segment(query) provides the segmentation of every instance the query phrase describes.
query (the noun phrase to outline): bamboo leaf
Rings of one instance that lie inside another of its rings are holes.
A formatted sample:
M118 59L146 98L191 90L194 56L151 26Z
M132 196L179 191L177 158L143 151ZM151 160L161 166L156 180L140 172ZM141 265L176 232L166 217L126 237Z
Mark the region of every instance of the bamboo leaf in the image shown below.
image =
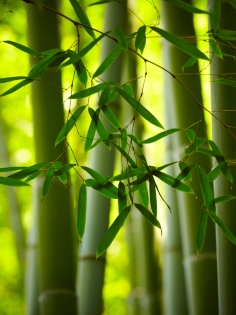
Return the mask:
M20 171L10 175L10 176L7 177L17 179L19 180L29 176L30 175L34 173L34 172L39 170L43 168L48 166L51 163L49 162L41 162L43 163L38 163L29 167L26 167L21 170Z
M217 161L222 172L229 181L233 184L233 178L229 169L228 164L225 160L225 159L218 147L213 141L209 140L209 143L215 155L215 157Z
M205 143L207 139L205 138L197 138L196 140L192 142L190 146L185 149L184 151L186 155L190 155L197 151L198 149L199 148Z
M14 92L28 84L34 81L31 79L26 79L22 81L12 87L0 95L1 96L5 96L10 94Z
M212 211L208 211L209 216L210 216L213 221L214 222L221 228L225 235L232 243L236 245L236 239L234 235L232 233L219 217L213 212Z
M212 150L202 149L204 148L199 148L198 151L199 152L206 155L213 157L215 157L215 155L213 151Z
M118 181L123 180L136 176L141 175L147 172L147 171L146 167L135 168L133 169L130 167L128 167L125 171L120 174L115 176L111 178L111 181ZM150 167L151 170L157 169L155 167L151 166Z
M111 244L118 233L120 229L123 225L130 211L131 207L132 206L128 206L121 212L109 228L107 232L105 234L97 249L96 254L96 258L97 258L103 254Z
M99 1L89 4L89 6L93 6L103 4L113 2L117 0L101 0L103 1Z
M50 188L51 184L51 181L55 171L54 168L50 168L47 172L45 178L42 190L42 194L41 203L48 192Z
M130 85L126 84L122 86L121 86L123 90L131 96L134 97L134 93L132 87Z
M129 155L120 147L114 143L113 144L116 148L116 149L120 151L120 152L124 157L130 164L132 167L137 168L137 165L134 161L130 156L131 155Z
M174 128L172 129L166 130L152 137L142 141L142 144L146 144L155 142L169 135L177 132L182 130L183 129L178 129Z
M98 118L98 116L96 112L91 108L89 108L89 113L92 119L90 124L86 138L85 144L84 147L84 151L86 154L88 150L89 151L92 145L97 128Z
M120 54L123 50L122 46L118 45L105 59L100 65L97 69L93 75L93 79L94 78L100 75L108 69Z
M146 183L145 181L143 182L139 185L138 190L140 202L145 208L148 208L149 201L149 197ZM138 175L138 179L139 178L142 176Z
M221 170L219 165L217 165L217 166L212 169L212 170L207 176L209 182L213 182L221 173Z
M4 83L14 81L16 80L29 79L28 77L24 76L15 76L17 77L12 77L0 78L0 83Z
M63 127L57 137L57 138L55 142L55 146L63 140L64 140L75 125L78 119L86 107L87 106L82 106L78 108L72 115Z
M115 128L120 129L121 129L120 123L119 122L112 110L108 107L109 106L104 105L102 106L101 107L101 108L104 114L108 120Z
M80 188L79 192L78 203L77 222L77 229L78 237L81 242L84 234L86 222L86 217L87 199L87 192L86 185L83 183Z
M38 56L39 54L39 53L25 46L15 42L11 41L2 41L13 46L22 51L34 56Z
M204 210L202 210L200 218L198 224L197 234L196 241L197 255L200 256L200 252L202 251L204 243L207 226L208 213L207 212L205 208Z
M208 210L212 212L216 212L214 197L212 191L211 187L208 180L207 176L203 168L199 167L198 171L200 184L202 195L205 205Z
M197 138L196 134L193 130L189 129L185 130L185 132L188 138L191 143L195 141Z
M80 21L84 26L85 31L94 39L96 38L91 26L90 22L86 13L80 4L78 0L69 0L76 14Z
M105 105L108 103L109 98L111 90L111 87L107 86L102 92L100 97L99 100L99 104L100 106Z
M168 185L177 190L188 193L194 194L194 192L191 187L188 186L180 181L176 179L171 176L156 170L155 170L151 172L153 173L152 174L157 177Z
M103 90L110 85L116 85L116 83L112 82L108 82L106 83L102 83L95 86L93 86L87 89L85 89L76 93L72 94L69 98L70 99L75 99L84 98L90 96Z
M137 112L148 121L153 124L160 128L164 129L164 128L152 113L147 110L144 106L123 90L119 88L115 87L115 89Z
M103 185L98 182L97 180L93 179L88 179L84 181L86 185L87 186L91 187L96 190L103 195L109 198L116 199L118 199L118 191L117 187L112 184L111 182L107 182L104 184Z
M149 180L149 186L150 200L151 208L154 216L157 217L157 203L156 192L155 181L153 177L150 177Z
M142 214L147 220L148 221L155 226L161 229L162 232L161 226L159 222L156 218L148 209L143 206L139 204L136 203L134 204L135 206Z
M208 14L209 16L210 12L204 10L198 9L200 8L195 7L190 4L183 1L177 0L163 0L170 3L185 10L186 11L191 12L189 13L202 14Z
M234 80L226 79L222 78L220 79L216 79L212 81L218 83L219 83L227 85L234 87L236 87L236 81Z
M232 200L236 199L236 197L232 195L227 195L219 197L218 197L214 199L216 204L219 203L227 202Z
M213 41L209 41L211 48L212 49L214 54L216 54L216 56L222 59L223 59L222 53L220 48L216 41L213 39Z
M142 140L141 142L138 138L137 140L137 137L133 136L135 135L129 134L128 135L132 140L134 142L140 147L142 147Z
M86 87L88 77L87 74L86 68L84 66L82 59L79 60L75 63L74 64L75 69L76 69L79 80L82 84Z
M25 169L27 167L3 167L5 168L0 168L0 173L5 172L12 172L13 171Z
M17 186L15 187L22 186L31 186L25 182L21 181L17 179L6 177L0 177L0 184L7 186Z
M198 58L194 57L189 57L191 58L187 60L187 61L182 68L183 73L185 69L185 68L193 66L198 60Z
M193 46L185 41L170 33L162 29L155 27L150 27L151 29L159 34L163 37L168 41L187 54L191 55L190 56L205 60L210 61L210 59L202 52L197 48Z
M42 172L43 171L38 170L40 171L36 171L30 175L25 179L25 182L28 182L38 177Z
M197 164L195 164L188 166L187 165L185 162L180 162L179 165L181 170L180 174L176 177L176 179L181 181L181 180L185 178L187 181L191 181L192 179L191 173L197 166Z
M120 28L116 28L114 32L117 40L118 40L119 45L126 51L128 46L128 43L124 33L122 29Z
M66 173L72 168L77 165L75 164L71 164L69 163L65 165L60 169L56 171L55 171L54 175L59 177L60 176L61 176Z
M121 213L127 206L127 197L125 187L125 186L120 180L118 187L118 205L119 213Z
M145 38L146 30L146 26L144 25L142 26L138 29L135 41L135 47L136 51L140 50L141 54L143 53L146 43L146 36Z
M82 170L83 169L93 177L99 184L103 184L107 182L110 178L111 177L105 177L98 173L94 170L90 168L85 166L81 166Z
M214 0L213 5L213 6L210 11L210 20L211 26L214 31L214 33L217 33L217 31L219 28L221 5L221 1L219 0Z
M111 149L111 147L108 135L100 119L99 120L99 115L100 109L97 109L96 112L98 116L97 129L97 131L99 135L101 138L101 139L108 148Z

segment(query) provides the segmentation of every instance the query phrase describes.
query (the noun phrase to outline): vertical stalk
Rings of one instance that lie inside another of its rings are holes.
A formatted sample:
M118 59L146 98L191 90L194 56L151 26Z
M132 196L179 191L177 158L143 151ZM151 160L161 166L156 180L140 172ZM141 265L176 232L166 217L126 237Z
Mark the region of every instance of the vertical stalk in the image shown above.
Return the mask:
M40 201L43 181L40 177L38 181L37 201L39 205L38 214L39 270L40 296L39 295L40 315L46 315L61 314L76 315L75 272L75 238L70 189L70 182L66 188L62 185L57 178L53 178L51 187L49 192L41 204ZM51 68L41 77L41 81L37 81L32 84L32 94L33 112L36 158L36 162L49 161L53 161L60 155L63 150L63 144L58 146L54 149L55 140L64 123L64 115L61 86L61 72L57 69ZM38 51L43 51L54 48L60 47L60 41L58 27L57 16L51 12L39 11L35 5L28 8L28 26L29 46ZM45 1L44 4L56 9L58 3L55 1ZM31 64L34 65L34 60L31 60Z
M235 271L236 259L236 247L226 237L222 231L217 225L216 230L217 252L218 294L219 292L219 314L222 315L224 314L231 315L236 313L236 275ZM227 125L231 126L235 126L235 112L224 112L229 109L236 110L236 92L235 88L225 85L211 82L212 110L217 111L215 115ZM235 147L235 141L223 125L213 118L213 139L227 160L234 162L236 158ZM236 201L228 203L217 204L217 214L232 232L236 236L236 215L235 211ZM236 10L228 3L221 3L221 9L220 29L232 30L236 31L235 21L236 17ZM228 58L221 60L215 56L212 57L211 70L212 74L221 73L236 73L236 68L235 62ZM215 197L231 194L236 195L236 187L234 182L233 188L222 174L214 183L214 191ZM222 52L235 55L235 49L225 45L221 46ZM234 164L229 168L235 180L236 177L236 169ZM213 75L210 80L212 81L217 77Z
M195 243L197 228L202 202L199 197L196 201L193 196L182 194L177 194L178 200L180 223L181 236L183 249L183 259L189 315L217 314L218 310L217 301L216 259L215 246L215 238L214 225L210 221L208 225L204 249L198 260ZM172 100L167 99L168 113L174 116L176 127L181 128L186 128L201 119L202 122L196 130L198 136L205 136L204 131L204 118L202 110L200 110L188 92L175 80L170 76L166 74L166 81L167 93L175 95ZM163 16L165 23L165 29L169 32L178 36L192 36L195 34L191 14L175 7L170 4L165 2L163 5ZM189 57L173 46L165 42L164 49L164 63L166 68L175 74L181 73L181 69ZM202 101L201 90L199 76L191 78L182 76L181 79L201 103ZM180 155L188 144L186 135L183 132L174 138L173 145L174 143L175 160L180 160ZM193 154L187 161L188 164L197 163L203 166L206 170L210 170L210 160L204 156ZM193 185L199 191L198 179L193 175ZM194 73L198 72L198 68L192 68ZM176 292L177 297L179 292Z

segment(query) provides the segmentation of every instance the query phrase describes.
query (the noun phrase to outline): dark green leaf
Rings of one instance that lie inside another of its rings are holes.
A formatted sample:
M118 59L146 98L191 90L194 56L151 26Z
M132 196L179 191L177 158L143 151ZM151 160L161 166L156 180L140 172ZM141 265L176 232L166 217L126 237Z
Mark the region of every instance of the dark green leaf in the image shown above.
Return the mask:
M193 66L198 60L198 58L194 57L189 57L191 58L187 60L187 61L182 68L183 73L185 69L185 68Z
M86 32L94 39L96 38L91 26L91 25L86 13L80 4L78 0L69 0L74 9L75 12L80 21L83 25Z
M156 170L155 170L151 172L153 173L152 174L157 177L168 185L175 189L188 193L194 194L194 192L191 187L190 187L178 180L172 177L171 176Z
M118 28L114 30L116 31L114 32L119 44L120 44L120 45L126 52L128 44L128 43L124 33L122 29Z
M78 77L81 83L86 87L88 76L87 77L87 72L84 66L82 59L78 60L74 65L74 66L77 72Z
M118 181L123 180L136 176L141 175L147 172L147 171L146 167L135 168L133 169L130 167L128 167L124 172L111 178L111 181ZM157 169L155 167L151 166L150 167L151 170Z
M236 81L234 80L226 79L222 78L220 79L216 79L212 81L218 83L219 83L227 85L234 87L236 87Z
M3 167L5 168L0 168L0 173L5 172L12 172L13 171L25 169L27 167Z
M208 14L209 16L210 12L204 10L198 9L200 8L195 7L190 4L183 1L177 0L163 0L170 3L185 10L186 11L191 12L189 13L202 14Z
M120 152L124 157L130 164L132 167L137 168L137 166L133 159L131 158L129 154L128 154L120 147L114 143L113 144Z
M209 182L213 182L221 173L221 170L219 165L217 165L217 166L213 168L211 172L207 175L207 178Z
M143 53L146 43L146 35L145 37L146 31L146 26L144 25L142 26L138 29L135 41L135 47L136 51L140 50L141 54Z
M45 196L48 192L50 188L51 184L51 181L55 171L54 168L50 168L47 172L45 178L42 190L42 196L41 200L42 202Z
M34 81L30 79L25 79L27 80L24 80L15 85L0 95L1 96L5 96L14 92L28 84Z
M195 164L188 166L187 165L185 162L180 162L179 165L181 170L180 174L176 177L176 179L181 181L181 180L185 178L187 181L191 181L192 179L191 173L193 169L194 170L197 166L197 164Z
M213 221L214 222L222 229L225 235L232 243L236 245L236 239L232 233L228 228L217 215L213 212L212 211L208 211L208 213Z
M187 54L191 55L190 56L205 60L210 61L210 59L202 52L197 48L188 43L182 39L181 39L174 35L162 29L155 27L150 27L151 29L159 34L171 43L181 50Z
M219 28L220 17L221 5L221 1L219 0L215 0L211 3L213 3L213 5L211 9L210 10L210 20L211 26L215 33L217 33L217 31Z
M120 54L123 50L122 46L118 45L105 59L100 65L97 69L93 75L93 79L94 78L100 75L108 69Z
M204 148L199 148L198 151L199 152L206 155L213 157L215 157L215 155L213 151L212 150L202 149Z
M86 138L85 145L84 144L84 149L85 153L90 150L90 149L92 145L97 128L98 119L98 115L97 114L93 109L89 108L89 113L92 119L90 124Z
M198 138L193 142L192 142L190 146L186 148L184 152L185 152L186 155L190 155L197 151L198 149L199 148L205 143L207 139L205 138Z
M108 106L105 105L101 106L101 108L103 112L108 120L115 128L120 129L121 127L119 122L112 110L108 107Z
M49 165L51 163L49 162L41 162L43 163L38 163L29 167L24 168L18 172L13 174L8 177L11 178L18 179L22 179L26 177L27 177L32 174L36 171L37 171Z
M144 106L123 90L119 88L115 87L116 90L137 112L148 121L153 124L160 128L164 129L164 128L152 113L147 110Z
M11 41L2 41L6 43L14 46L18 49L31 55L35 56L39 55L39 53L25 46L15 42Z
M110 85L116 85L116 83L112 82L108 82L106 83L102 83L95 86L93 86L89 88L78 92L70 96L69 99L75 99L84 98L90 96L103 90Z
M142 214L147 220L148 221L155 226L161 229L161 226L159 222L153 214L146 208L140 204L135 203L134 206L135 204L135 206Z
M209 41L211 48L214 54L216 54L216 56L222 59L223 59L222 53L220 48L216 41L213 39L213 41Z
M140 201L142 205L146 208L147 208L149 203L149 199L147 187L146 183L145 181L141 183L138 188L139 196ZM142 177L139 174L138 178Z
M97 180L93 179L89 179L85 180L86 187L87 186L91 187L96 190L103 195L109 198L118 199L118 191L117 187L112 184L111 182L107 182L104 184L103 185L98 182Z
M100 106L108 104L109 98L111 91L111 87L107 86L102 92L99 99L99 104Z
M125 128L123 131L122 129L121 136L121 147L124 151L127 145L127 132Z
M189 129L185 130L185 132L188 138L191 143L195 141L197 138L196 134L193 130Z
M132 182L130 182L130 185L138 185L138 186L142 183L146 181L150 178L150 175L148 174L144 174L146 175L139 176L138 179Z
M16 80L29 79L28 77L24 76L18 76L16 77L10 77L4 78L0 78L0 83L4 83L14 81Z
M162 166L157 168L158 171L160 171L166 168L167 167L168 167L177 163L179 162L170 162L172 163L168 163Z
M55 146L63 140L65 139L76 123L78 119L86 107L87 106L82 106L78 108L72 115L63 127L58 135L56 140L55 142Z
M17 179L6 177L0 177L0 184L8 186L28 186L30 185L25 182L21 181Z
M214 197L212 191L211 187L208 180L207 176L204 169L200 167L199 166L198 172L199 176L200 186L202 194L203 199L206 207L209 211L216 212Z
M125 188L125 185L121 182L119 182L118 189L118 205L119 213L121 213L127 206L127 196Z
M201 251L202 251L204 243L207 226L208 213L207 212L205 208L204 210L202 210L200 218L198 224L197 235L196 239L197 255L199 256Z
M75 164L71 164L69 163L67 164L57 171L55 171L54 175L57 176L61 176L66 173L72 168L77 165Z
M236 1L234 0L228 0L228 1L235 10L236 8Z
M132 206L128 206L122 211L109 228L107 232L105 234L97 249L96 254L96 258L97 258L104 253L113 241L120 229L123 225L130 211L131 207Z
M137 140L137 137L133 136L135 135L129 134L128 135L132 140L134 142L140 147L142 147L142 140L141 142L138 138Z
M43 171L38 170L40 171L36 171L30 175L25 179L25 182L28 182L38 177L42 172Z
M93 177L99 184L103 184L107 182L110 178L111 177L105 177L98 173L94 170L90 168L85 166L81 166L82 170L83 169Z
M219 197L218 197L214 199L216 204L219 203L227 202L232 200L236 199L236 197L232 195L227 195Z
M155 136L152 137L142 141L142 144L146 144L155 142L167 136L176 132L181 131L181 129L180 129L172 128L174 129L170 129L160 133Z
M81 242L84 234L86 222L86 217L87 199L87 194L86 185L83 183L80 188L78 200L78 204L77 221L77 229L78 237Z
M149 186L150 200L151 208L153 213L156 218L157 216L157 203L156 192L155 181L153 177L150 177L149 180Z

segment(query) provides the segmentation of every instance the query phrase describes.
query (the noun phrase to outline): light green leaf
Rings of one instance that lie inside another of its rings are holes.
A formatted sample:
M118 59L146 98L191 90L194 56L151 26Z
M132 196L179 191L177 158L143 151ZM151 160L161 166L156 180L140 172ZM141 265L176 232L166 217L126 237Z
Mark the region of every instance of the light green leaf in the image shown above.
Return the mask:
M91 187L96 190L103 195L109 198L118 199L118 188L111 183L112 182L107 182L104 184L103 185L98 182L97 180L93 179L88 179L84 181L86 185L87 186Z
M101 139L104 143L109 149L110 151L111 147L108 135L99 117L99 115L100 109L98 109L97 108L96 113L98 116L97 127L97 131L99 135L101 138Z
M216 79L212 81L218 83L219 83L227 85L234 87L236 87L236 81L234 80L226 79L222 78L220 79Z
M127 145L127 130L125 129L123 129L121 133L121 142L120 144L122 149L125 150L125 149Z
M181 39L174 35L162 29L155 27L150 27L151 29L159 34L167 40L174 45L179 49L193 57L209 61L211 60L201 51L197 48L188 43L182 39Z
M142 205L146 208L148 208L149 201L149 197L146 183L145 181L141 183L138 188L139 198ZM142 177L140 176L142 175L138 175L138 178Z
M205 138L197 138L196 140L192 142L190 146L185 149L184 151L186 155L190 155L197 151L198 149L199 148L205 143L207 139Z
M183 73L185 69L185 68L193 66L198 60L198 58L194 57L189 57L191 58L187 60L187 61L182 68Z
M214 212L210 211L208 211L208 213L213 221L214 222L221 228L225 235L232 243L236 245L236 239L232 233L228 228L222 221Z
M116 83L112 82L106 82L108 83L103 83L96 85L84 90L80 91L76 93L75 93L68 98L70 99L75 99L84 98L90 96L103 90L110 85L116 85Z
M125 188L125 186L120 180L118 187L118 205L119 213L121 213L127 206L127 196Z
M143 53L146 43L146 36L145 38L146 30L146 26L144 25L142 26L138 29L135 41L135 47L136 51L140 50L141 54Z
M109 228L107 232L105 234L97 249L96 254L96 258L97 258L103 254L111 244L118 233L120 229L123 225L130 211L131 207L132 206L128 206L121 212Z
M112 110L108 107L109 106L104 105L102 106L101 107L101 108L103 112L108 120L115 128L120 129L121 129L121 127L119 122Z
M89 108L89 113L92 119L90 124L86 138L85 144L84 147L84 151L86 154L88 150L89 151L92 145L97 128L98 118L98 116L96 112L91 108Z
M200 186L202 194L203 199L206 207L209 211L216 212L214 197L212 191L211 187L208 180L207 176L204 169L200 167L199 166L198 172L199 176Z
M28 77L24 76L17 76L15 77L10 77L4 78L0 78L0 83L4 83L14 81L16 80L29 79Z
M213 141L209 140L209 143L215 155L215 157L217 161L222 172L229 181L233 184L233 178L229 169L228 164L225 160L225 159L218 147Z
M0 184L8 186L31 186L25 182L21 181L17 179L6 177L0 177Z
M146 208L143 205L135 203L134 206L135 204L135 206L150 223L159 228L160 228L162 231L161 226L159 222L153 214Z
M153 177L150 177L149 180L149 186L150 200L151 208L153 213L156 218L157 216L157 203L156 192L155 181Z
M94 170L90 168L85 166L81 166L82 170L83 169L93 177L99 184L103 184L107 182L110 178L111 177L105 177L98 173Z
M164 128L152 113L147 110L144 106L123 90L119 88L115 87L116 90L137 112L148 121L153 124L160 128L164 129Z
M214 54L216 54L216 56L222 59L223 59L222 53L220 48L216 41L213 39L213 41L211 40L210 39L209 43Z
M152 137L142 141L142 144L146 144L155 142L169 135L182 130L183 129L179 129L173 128L174 129L170 129L160 133Z
M78 203L77 222L77 229L78 237L81 242L84 234L86 222L86 217L87 199L87 194L86 185L83 183L80 188L79 192Z
M191 187L188 186L180 181L176 179L171 176L156 170L155 170L151 172L153 173L152 174L157 177L168 185L177 190L188 193L194 194L194 192Z
M11 41L2 41L13 46L22 51L34 56L38 56L39 54L39 53L25 46L15 42Z
M55 171L54 168L50 168L47 172L45 178L42 190L42 196L41 201L43 201L44 197L45 197L49 190L51 185L51 181Z
M198 224L197 234L196 241L197 255L200 256L200 252L202 251L204 243L207 226L208 213L207 213L206 209L203 209L201 213L201 215Z
M97 69L93 75L93 79L94 78L100 75L108 69L120 54L123 50L122 46L118 45L105 59L100 65Z
M72 115L63 127L57 137L57 138L55 142L55 146L63 140L64 140L75 125L78 119L86 107L87 106L82 106L78 108Z
M167 167L174 165L175 164L179 162L173 161L175 162L168 163L164 165L157 168L158 171L160 171L166 168Z
M232 195L227 195L219 197L218 197L214 199L216 204L219 203L227 202L232 200L236 199L236 197Z
M198 9L200 8L195 7L190 4L183 1L177 0L163 0L170 3L185 10L186 11L191 12L189 13L202 14L208 14L209 16L210 12L204 10Z
M38 177L42 172L43 171L38 170L40 171L36 171L30 175L25 179L25 182L28 182Z
M137 168L137 165L134 161L130 156L131 155L129 155L120 147L114 143L113 144L120 152L124 157L130 164L132 167Z
M128 43L124 33L122 29L120 28L116 28L114 32L117 40L118 40L118 42L122 48L126 51L128 46Z
M28 84L34 81L30 79L25 79L27 80L24 80L15 85L0 95L1 96L5 96L14 92Z
M132 140L134 142L140 147L142 147L142 140L141 142L138 138L131 134L128 134L128 135Z
M72 6L73 7L76 14L80 21L84 26L85 31L94 39L96 38L91 26L90 22L86 13L80 4L78 0L69 0Z
M32 174L36 171L37 171L43 168L48 166L51 163L49 162L41 162L43 163L38 163L29 167L26 167L21 170L20 171L10 175L9 178L19 179L23 179L23 178L27 177Z

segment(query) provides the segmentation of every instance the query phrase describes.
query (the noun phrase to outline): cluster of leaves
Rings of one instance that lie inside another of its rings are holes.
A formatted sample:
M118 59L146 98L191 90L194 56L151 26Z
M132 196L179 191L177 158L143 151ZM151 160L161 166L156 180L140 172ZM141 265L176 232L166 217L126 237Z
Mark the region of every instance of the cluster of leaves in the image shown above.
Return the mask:
M199 221L196 244L198 254L202 250L206 231L208 215L220 227L231 241L236 244L236 239L216 214L215 203L231 201L235 196L223 196L214 198L210 183L216 179L221 173L232 183L233 179L226 160L215 143L205 138L199 138L193 130L189 129L184 131L176 128L162 131L150 138L142 140L127 132L127 127L122 127L115 114L109 106L118 96L124 99L135 111L135 115L139 115L150 123L159 128L164 129L161 123L147 108L134 98L133 90L128 83L122 84L115 82L103 82L82 90L71 95L69 99L77 99L89 97L94 94L99 93L99 107L95 110L87 105L80 107L72 113L55 140L55 146L64 141L83 113L87 109L91 119L84 145L85 153L103 142L109 150L113 147L120 152L123 161L122 165L123 170L120 174L109 177L105 177L85 165L80 167L92 177L85 180L80 187L78 205L77 227L79 239L82 240L85 228L87 196L87 187L91 187L108 198L117 199L118 203L119 214L106 233L97 250L97 257L104 253L119 231L134 206L153 225L161 229L160 223L157 219L157 193L163 200L170 210L170 207L161 195L155 179L159 179L172 188L186 193L195 194L191 183L193 170L197 170L204 203ZM182 68L192 66L199 58L211 62L208 57L196 47L158 27L142 25L134 34L126 36L121 28L117 28L113 33L115 37L110 36L110 32L103 33L97 38L85 12L77 0L70 0L80 22L78 24L84 27L88 34L92 38L92 42L78 52L69 49L65 51L57 48L39 53L18 43L10 41L5 42L31 55L42 59L30 70L27 76L1 78L0 83L4 83L19 80L21 81L0 95L5 96L14 92L37 79L46 72L49 67L64 67L73 65L81 82L86 86L87 82L87 72L82 59L94 46L106 36L117 42L117 46L113 50L94 72L92 79L97 78L108 69L120 54L129 50L129 42L134 39L136 52L141 58L145 48L147 27L152 32L157 33L191 57ZM6 185L23 186L46 170L46 174L42 192L42 200L48 192L53 178L57 177L65 186L67 182L67 172L77 164L69 164L63 165L60 161L46 162L23 168L1 168L0 172L14 172L9 176L0 178L0 183ZM149 165L144 155L139 155L134 146L141 146L156 142L161 139L176 132L185 132L190 142L189 146L185 149L182 160L158 167ZM219 45L219 41L229 42L236 39L236 32L219 29L220 4L218 0L214 2L214 6L209 12L201 10L180 0L168 0L168 2L192 13L205 14L210 15L212 29L207 33L214 54L221 58L230 56L222 53ZM198 164L187 165L187 157L197 152L214 157L218 164L208 175ZM180 173L175 178L162 171L175 163L179 163ZM113 128L107 131L100 118L102 112ZM222 78L214 81L235 86L235 81ZM133 195L136 190L139 194L140 203L134 203ZM111 0L94 2L92 6L111 2ZM207 141L211 149L207 150L203 146ZM118 186L114 185L113 182L118 182ZM96 131L99 137L95 139ZM148 208L150 202L151 212Z

